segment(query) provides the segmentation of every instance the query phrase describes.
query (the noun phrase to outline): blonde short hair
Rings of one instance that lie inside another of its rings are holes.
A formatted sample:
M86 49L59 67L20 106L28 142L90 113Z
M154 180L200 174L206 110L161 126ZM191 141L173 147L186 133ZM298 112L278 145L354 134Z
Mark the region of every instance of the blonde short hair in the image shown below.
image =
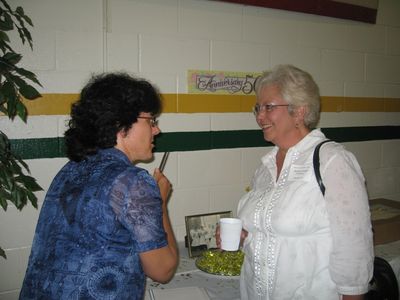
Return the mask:
M296 107L305 106L307 109L304 118L304 124L307 128L312 129L316 127L320 116L320 99L319 88L310 74L298 68L291 65L278 65L270 71L266 71L257 79L255 87L255 92L258 98L259 97L261 90L266 86L272 85L277 86L280 91L281 95L289 105L289 112L292 113Z

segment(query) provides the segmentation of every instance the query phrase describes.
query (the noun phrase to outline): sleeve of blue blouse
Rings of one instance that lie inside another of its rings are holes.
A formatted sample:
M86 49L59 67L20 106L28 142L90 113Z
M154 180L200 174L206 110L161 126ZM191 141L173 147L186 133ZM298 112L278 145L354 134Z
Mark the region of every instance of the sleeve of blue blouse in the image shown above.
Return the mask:
M131 234L136 252L143 252L167 246L166 234L164 230L162 219L162 202L159 189L153 177L145 170L139 169L139 171L130 169L119 176L113 186L111 193L111 204L118 219L122 224Z
M323 180L326 187L325 200L333 238L333 248L330 257L330 273L333 280L336 283L339 293L343 295L357 295L366 293L368 289L368 283L372 276L374 255L373 250L372 229L371 225L367 191L365 185L365 180L360 167L356 159L353 154L345 150L341 145L335 144L331 145L327 144L325 149L321 149L321 171Z

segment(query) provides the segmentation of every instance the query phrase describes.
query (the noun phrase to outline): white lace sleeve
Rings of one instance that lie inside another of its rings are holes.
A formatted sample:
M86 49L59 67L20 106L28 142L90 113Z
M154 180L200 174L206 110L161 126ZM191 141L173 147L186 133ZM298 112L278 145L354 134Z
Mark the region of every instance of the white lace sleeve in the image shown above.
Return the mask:
M332 279L336 283L339 293L346 295L355 295L367 292L369 279L372 277L374 255L373 250L372 230L371 226L369 206L364 177L357 161L353 154L347 151L340 144L327 144L321 151L320 155L321 159L321 170L322 176L326 189L325 197L327 209L333 240L333 248L330 258L330 271Z

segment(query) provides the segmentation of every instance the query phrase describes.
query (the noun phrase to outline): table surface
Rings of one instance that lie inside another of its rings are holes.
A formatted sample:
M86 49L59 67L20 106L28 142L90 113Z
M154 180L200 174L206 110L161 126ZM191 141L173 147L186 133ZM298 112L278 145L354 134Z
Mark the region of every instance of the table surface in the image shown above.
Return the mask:
M167 289L193 286L205 288L211 300L240 300L239 281L239 277L219 276L206 273L198 269L195 264L195 258L189 258L187 248L185 248L183 243L179 243L180 257L179 265L176 273L173 279L167 284L156 283L150 279L147 280L146 293L145 300L150 300L148 291L151 289ZM375 246L375 255L386 259L391 265L398 280L400 288L400 241L396 241L396 242Z
M240 300L239 281L239 276L234 276L236 277L214 275L206 273L198 269L195 264L195 258L189 258L187 248L185 248L183 243L179 243L180 259L178 268L174 277L168 284L162 284L155 282L150 279L147 280L146 293L145 300L150 299L148 292L151 289L165 289L185 287L193 286L205 288L211 300Z

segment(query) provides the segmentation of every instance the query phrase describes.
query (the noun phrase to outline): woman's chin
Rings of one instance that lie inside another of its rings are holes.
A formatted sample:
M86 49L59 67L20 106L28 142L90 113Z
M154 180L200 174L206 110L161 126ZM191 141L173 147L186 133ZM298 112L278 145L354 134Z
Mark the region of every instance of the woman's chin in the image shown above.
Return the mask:
M264 138L266 141L271 142L272 140L272 138L270 134L265 131L263 132L264 134Z

